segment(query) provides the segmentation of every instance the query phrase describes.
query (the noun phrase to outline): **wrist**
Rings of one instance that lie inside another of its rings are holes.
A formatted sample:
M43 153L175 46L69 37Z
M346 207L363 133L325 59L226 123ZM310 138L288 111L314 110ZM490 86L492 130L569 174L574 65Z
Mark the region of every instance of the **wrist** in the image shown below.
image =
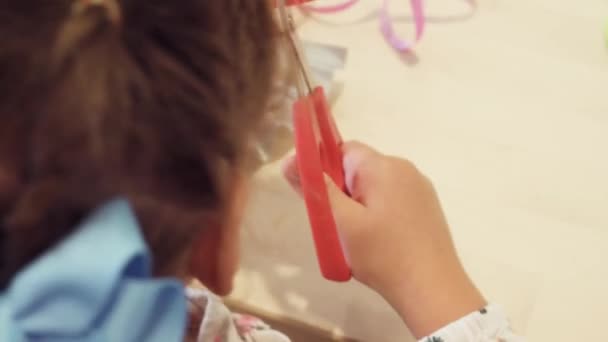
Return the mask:
M416 338L426 336L463 317L486 306L487 302L475 286L459 263L446 267L427 267L414 274L410 273L410 279L403 279L400 284L385 292L385 298L397 312Z

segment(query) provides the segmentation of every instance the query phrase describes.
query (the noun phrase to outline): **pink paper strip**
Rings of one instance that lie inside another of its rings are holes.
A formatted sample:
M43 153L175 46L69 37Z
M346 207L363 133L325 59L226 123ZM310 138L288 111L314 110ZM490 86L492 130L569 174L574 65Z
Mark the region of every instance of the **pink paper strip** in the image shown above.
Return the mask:
M325 14L329 14L338 12L346 10L350 8L359 2L359 0L350 0L334 5L323 6L307 5L305 8L309 11L317 13Z
M393 21L390 15L390 10L389 6L390 0L384 0L382 10L380 14L381 30L385 38L391 46L400 52L410 52L418 42L422 39L424 32L426 21L424 13L423 0L411 0L411 4L415 27L415 38L413 43L399 37L395 30Z
M426 21L424 11L423 0L410 0L413 13L415 28L415 39L412 43L399 37L395 30L393 21L390 15L390 0L383 0L382 9L380 15L380 29L388 43L395 49L400 52L410 52L414 47L423 37ZM311 12L323 14L329 14L347 10L359 2L359 0L349 0L339 4L326 6L319 6L307 5L303 8Z

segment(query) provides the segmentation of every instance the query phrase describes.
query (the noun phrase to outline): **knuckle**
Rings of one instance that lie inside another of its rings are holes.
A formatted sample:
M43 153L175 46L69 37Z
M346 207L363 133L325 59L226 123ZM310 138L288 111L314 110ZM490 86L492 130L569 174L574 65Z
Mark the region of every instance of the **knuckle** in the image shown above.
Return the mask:
M421 174L417 166L411 161L407 159L397 158L391 158L391 164L394 166L391 168L402 176L409 177L419 177Z

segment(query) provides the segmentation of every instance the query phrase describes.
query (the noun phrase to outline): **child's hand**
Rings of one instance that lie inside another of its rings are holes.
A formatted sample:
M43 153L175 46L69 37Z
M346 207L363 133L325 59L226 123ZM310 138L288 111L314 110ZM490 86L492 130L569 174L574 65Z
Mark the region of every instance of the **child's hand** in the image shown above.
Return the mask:
M352 199L345 195L329 180L328 186L334 214L354 276L360 281L381 294L399 313L416 336L421 337L431 333L445 325L483 307L486 303L464 271L457 256L442 209L432 184L413 164L408 161L383 155L360 143L347 143L344 147L344 165L347 187L352 195ZM293 158L286 161L284 170L286 177L294 188L299 192L299 184L296 164Z

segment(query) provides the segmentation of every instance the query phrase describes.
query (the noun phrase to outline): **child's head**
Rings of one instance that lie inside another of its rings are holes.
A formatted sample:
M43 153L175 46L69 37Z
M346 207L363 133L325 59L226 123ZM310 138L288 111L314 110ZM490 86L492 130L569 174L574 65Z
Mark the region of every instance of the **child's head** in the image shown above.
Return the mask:
M114 197L127 197L135 208L145 235L154 255L157 274L184 275L184 265L191 264L190 271L219 291L226 291L235 268L238 218L243 180L241 176L248 141L265 111L275 66L276 32L268 0L112 0L98 1L70 0L38 1L10 0L4 2L0 11L0 214L0 289L20 269L65 237L95 208Z

